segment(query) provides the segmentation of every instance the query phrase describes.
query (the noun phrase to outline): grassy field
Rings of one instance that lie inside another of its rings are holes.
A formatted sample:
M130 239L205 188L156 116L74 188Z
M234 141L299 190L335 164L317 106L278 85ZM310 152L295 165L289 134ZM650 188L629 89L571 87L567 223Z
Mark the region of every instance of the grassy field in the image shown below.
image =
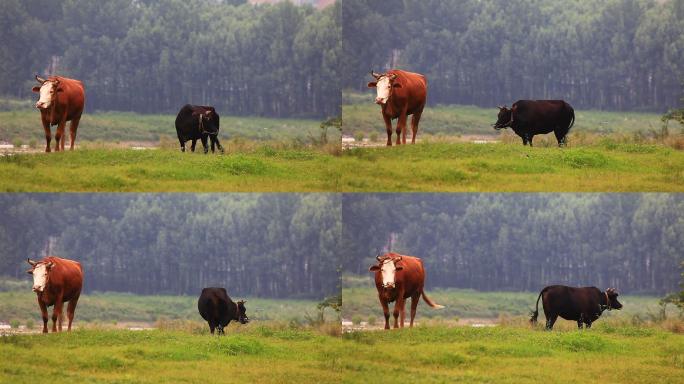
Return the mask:
M493 319L497 321L510 322L525 324L529 317L530 310L534 309L539 292L484 292L462 289L433 289L427 291L428 296L437 303L445 306L444 309L436 310L429 307L421 299L416 319L430 323L453 322L458 319L473 318ZM659 297L626 295L621 295L619 300L624 306L623 310L604 312L599 322L639 324L660 320L661 308L658 303ZM342 315L344 319L350 320L355 318L362 321L370 319L380 325L384 324L383 314L377 296L375 287L356 287L343 287L343 308ZM576 327L576 323L559 319L557 324L564 328L572 329ZM679 314L673 306L668 306L667 317L677 318ZM545 320L540 302L540 314L539 321L543 324Z
M161 140L170 140L177 144L174 121L176 116L172 114L158 115L149 115L126 112L99 112L84 114L79 125L76 144L82 144L88 142L150 142L157 143ZM300 119L283 119L221 115L221 123L220 136L222 140L235 137L252 140L298 140L307 141L313 138L318 139L321 133L320 121ZM0 111L0 140L12 143L30 144L40 149L44 149L45 140L38 110L25 108L22 103L12 109ZM328 132L329 140L334 141L339 139L339 131L330 128ZM54 137L55 126L52 131Z
M91 148L62 153L13 155L0 158L0 192L60 191L88 192L107 191L165 192L170 191L212 192L231 191L270 192L409 192L413 191L432 192L678 192L684 191L684 153L661 145L631 144L607 140L597 144L576 148L530 148L519 145L424 142L411 146L387 148L358 148L345 151L339 156L339 148L332 144L323 148L303 147L263 144L244 145L237 141L226 142L228 154L222 156L182 153L169 149L137 151L129 149Z
M0 158L0 191L9 192L42 191L46 192L69 191L113 191L158 192L179 191L194 192L247 191L251 192L318 191L333 191L337 189L337 173L334 167L334 157L323 149L301 148L285 148L263 144L247 149L236 141L226 141L226 155L209 155L185 153L169 149L140 150L101 148L82 149L64 153L12 155Z
M207 383L243 382L276 383L304 382L341 383L409 381L419 383L539 383L595 382L608 383L680 383L684 370L684 338L680 335L653 328L628 326L612 327L600 324L588 331L563 331L545 332L538 329L510 326L482 328L436 326L388 331L353 332L336 338L313 331L288 327L249 324L231 329L226 337L212 337L203 332L177 330L121 331L102 329L78 330L68 334L0 336L0 382L31 383L46 381L53 383L149 383L166 382Z
M684 373L684 339L682 335L651 328L633 327L610 327L600 325L588 331L562 331L546 332L525 327L508 327L477 328L436 326L388 331L355 332L345 335L344 351L340 358L346 382L382 382L405 381L425 383L558 383L585 382L616 383L680 383Z
M418 138L428 136L483 135L498 135L506 131L495 131L491 125L496 122L498 111L497 107L486 108L459 105L449 106L438 105L426 108L422 116L420 124ZM629 112L613 112L590 110L576 110L576 121L570 133L614 134L615 133L646 136L659 133L662 127L661 114L653 113ZM373 103L373 93L363 94L344 93L343 116L343 133L350 136L361 132L366 138L374 134L384 143L386 135L379 107ZM671 133L681 133L684 127L671 121L670 127ZM541 136L535 136L534 144L540 141Z
M185 320L203 322L197 310L197 296L149 296L107 292L109 293L90 293L82 295L78 303L75 320L76 325L86 323L105 325L113 325L119 322L138 322L151 323L170 320ZM273 321L297 324L305 324L309 318L314 318L318 312L315 301L305 300L281 300L233 296L233 300L246 299L247 315L256 322ZM31 320L36 328L42 327L40 311L36 302L36 296L28 286L25 290L17 291L0 292L0 322L9 323L15 321L24 326ZM326 321L334 321L337 317L332 310L325 311Z
M341 191L388 192L396 191L447 192L638 192L659 191L663 192L684 191L684 151L679 151L660 145L622 143L607 139L596 144L571 148L533 148L502 143L493 144L449 143L424 141L420 144L388 148L358 148L344 151L340 164L335 166L340 176L339 187Z

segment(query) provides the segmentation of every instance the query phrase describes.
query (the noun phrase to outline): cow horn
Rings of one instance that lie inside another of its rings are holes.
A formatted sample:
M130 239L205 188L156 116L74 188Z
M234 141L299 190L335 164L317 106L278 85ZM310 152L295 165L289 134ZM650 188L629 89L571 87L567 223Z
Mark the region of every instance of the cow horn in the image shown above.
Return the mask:
M49 262L46 266L48 270L52 268L55 265L54 262Z
M388 77L390 80L395 80L397 77L397 75L395 74L389 74Z
M38 82L42 84L46 82L47 80L40 77L39 76L37 73L35 76L35 78Z
M376 257L377 262L378 261L382 261L381 255L379 253Z
M399 256L395 258L395 262L401 261L402 260L402 256Z
M377 81L381 76L382 78L382 74L379 74L375 73L372 69L370 73Z
M38 262L33 261L29 258L27 258L27 261L30 265L35 267L36 264L38 264Z

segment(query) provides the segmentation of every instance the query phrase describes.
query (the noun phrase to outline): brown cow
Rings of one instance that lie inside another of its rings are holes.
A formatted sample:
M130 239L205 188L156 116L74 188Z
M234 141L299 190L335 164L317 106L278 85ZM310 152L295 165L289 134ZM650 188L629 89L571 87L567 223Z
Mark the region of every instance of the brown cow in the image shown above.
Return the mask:
M38 101L35 106L40 110L42 123L45 132L46 142L46 152L50 152L51 132L51 126L57 125L57 129L55 135L55 151L60 151L60 145L63 152L65 144L65 127L67 121L71 121L70 128L70 150L73 150L78 127L84 107L85 101L85 93L83 84L78 80L55 76L44 79L36 75L35 78L42 85L33 87L33 92L37 92L40 96Z
M398 118L396 130L396 144L406 144L406 125L408 115L413 115L411 122L412 134L413 134L411 142L414 145L417 134L419 122L426 102L427 92L427 81L424 75L400 70L391 70L384 74L370 73L377 81L368 83L368 88L377 88L376 104L380 105L387 132L387 146L392 146L392 119Z
M421 258L390 253L380 256L377 256L378 264L370 267L368 271L375 272L375 282L379 299L383 309L385 320L385 329L389 329L389 303L396 301L393 312L394 320L394 328L398 328L398 317L401 316L401 327L404 328L405 308L405 300L410 297L411 301L410 327L413 326L417 306L421 295L426 303L433 308L441 309L445 307L432 302L425 294L424 289L425 272Z
M33 275L33 291L37 293L37 298L41 311L44 325L42 333L47 333L48 307L54 305L52 320L52 332L57 332L57 320L59 327L59 331L62 332L62 311L64 302L69 302L67 309L68 323L68 330L70 332L76 306L81 292L83 281L83 274L81 266L78 262L53 256L49 256L38 262L27 259L32 268L26 272Z

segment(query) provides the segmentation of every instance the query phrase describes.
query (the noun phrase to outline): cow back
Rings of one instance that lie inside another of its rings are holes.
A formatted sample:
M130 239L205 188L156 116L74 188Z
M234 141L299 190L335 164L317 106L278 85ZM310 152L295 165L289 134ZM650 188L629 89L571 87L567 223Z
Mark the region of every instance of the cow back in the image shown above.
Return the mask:
M427 93L427 81L424 75L416 73L399 70L391 70L387 73L396 75L395 84L399 84L402 86L392 89L392 95L385 108L387 114L393 118L398 117L401 112L406 109L408 114L421 113L426 103Z
M50 270L47 284L43 296L43 301L49 305L53 305L58 297L62 296L62 301L69 301L73 298L79 296L81 292L83 284L83 274L81 264L78 262L53 256L49 256L40 261L43 262L52 262L54 265Z

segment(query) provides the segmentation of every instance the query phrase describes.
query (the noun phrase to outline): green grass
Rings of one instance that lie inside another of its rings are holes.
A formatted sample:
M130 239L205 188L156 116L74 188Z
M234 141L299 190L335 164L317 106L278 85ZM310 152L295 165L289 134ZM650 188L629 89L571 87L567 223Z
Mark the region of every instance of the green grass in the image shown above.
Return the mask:
M38 191L52 192L61 191L130 191L143 192L148 191L161 192L172 191L205 192L232 191L266 192L285 191L334 191L337 187L336 171L333 167L334 157L322 150L306 148L280 148L264 145L254 149L235 151L233 141L226 143L227 155L209 155L185 153L175 150L160 149L139 151L127 149L82 149L69 152L46 154L23 154L0 158L0 192Z
M171 114L159 115L146 115L128 112L104 112L90 113L86 112L82 117L77 134L77 145L88 141L117 142L158 142L163 138L170 138L175 141L176 135L174 122L176 116ZM296 139L306 141L320 136L320 121L314 120L229 116L221 116L220 138L224 140L235 137L253 140L291 140ZM34 109L19 108L0 112L0 141L13 142L18 139L26 143L35 140L37 148L43 149L45 144L44 132L40 120L40 113ZM331 141L339 139L339 132L331 129L328 134ZM54 137L56 127L52 127L52 133ZM70 132L67 124L66 133Z
M323 336L312 331L255 325L235 326L231 325L226 330L227 336L218 338L205 334L159 330L149 331L79 330L69 333L42 335L0 337L0 382L14 384L45 382L56 383L241 383L301 383L305 382L340 383L343 372L328 359L331 350L339 351L340 339L327 336Z
M542 148L500 143L493 144L451 143L425 141L419 144L388 148L356 148L344 152L339 165L334 165L340 175L339 187L342 191L387 192L395 191L452 192L611 192L684 191L684 153L662 145L630 144L607 139L598 143L581 147L561 148Z
M345 382L383 382L406 381L425 383L558 383L585 382L616 383L680 383L684 370L684 338L680 335L653 329L642 332L640 328L628 326L617 331L599 326L589 331L562 331L546 332L525 327L508 327L476 328L439 326L387 331L356 332L343 336L347 342L341 362L345 376Z
M680 383L684 368L684 339L679 335L660 330L627 326L617 330L598 326L588 331L559 331L549 332L521 327L470 328L466 327L425 327L388 331L357 332L338 337L325 336L309 330L249 324L237 327L230 326L225 337L213 337L201 332L186 332L159 330L134 332L96 329L49 335L11 336L0 338L0 381L16 383L50 382L55 383L146 383L169 382L204 383L244 382L277 383L303 382L338 383L407 381L421 383L539 383L595 382L608 383Z
M75 324L91 323L108 324L115 322L143 322L152 323L159 320L179 320L202 321L197 309L197 297L191 296L165 296L161 295L151 296L107 292L83 294L79 300L76 311ZM317 313L316 306L317 302L309 300L282 300L232 296L234 300L243 299L247 300L247 315L254 321L278 321L302 324L306 322L306 316L312 316ZM5 322L17 320L23 325L29 320L42 327L42 322L39 308L36 302L36 296L28 286L26 290L18 291L0 292L0 321ZM329 318L325 319L332 321L332 311L326 311Z
M418 321L427 319L448 321L458 318L485 318L498 319L504 317L522 317L529 320L529 311L534 308L539 292L485 292L463 289L427 289L426 294L435 302L446 307L437 311L429 307L421 300L416 318ZM621 295L618 300L624 305L623 310L605 312L599 321L639 323L658 318L659 312L658 297L647 296ZM384 324L382 310L379 304L375 287L370 287L370 278L367 286L357 286L343 288L343 318L350 319L356 315L366 320L369 316L375 316L380 320L377 324ZM668 312L668 316L673 317L677 316L675 308L671 306ZM540 322L545 322L542 306L540 301ZM575 323L567 322L572 328ZM559 323L566 322L559 318Z
M490 108L484 108L472 106L454 105L447 106L439 105L426 108L421 118L418 136L419 139L425 135L448 136L468 134L487 135L496 135L499 133L490 126L497 121L498 110L495 105ZM575 110L576 120L571 132L603 134L619 133L626 134L645 133L660 131L662 126L661 115L656 113L628 112L614 112L591 110ZM373 103L373 93L363 94L353 94L345 93L343 109L343 132L351 136L356 132L364 132L367 136L372 132L376 132L383 143L386 137L385 130L379 107ZM681 131L684 127L673 122L670 124L672 132ZM535 136L535 143L539 140L539 136Z

